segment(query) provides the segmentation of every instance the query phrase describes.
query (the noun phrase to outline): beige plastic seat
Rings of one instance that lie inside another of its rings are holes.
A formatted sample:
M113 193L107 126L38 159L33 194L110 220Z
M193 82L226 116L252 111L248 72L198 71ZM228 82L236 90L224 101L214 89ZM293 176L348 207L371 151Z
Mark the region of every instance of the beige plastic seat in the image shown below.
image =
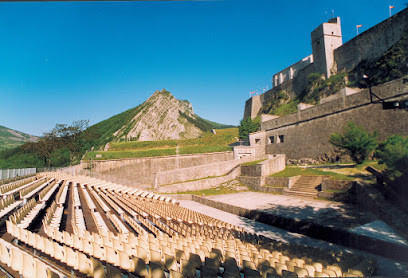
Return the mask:
M92 256L93 256L93 247L91 242L85 239L82 239L82 244L83 248L82 252L83 252Z
M106 278L106 273L104 269L103 264L98 260L92 257L90 258L91 262L91 276L95 278Z
M201 258L197 254L191 253L190 252L188 260L194 267L194 268L198 269L201 268L202 264Z
M149 265L149 277L152 278L164 278L166 277L160 264L157 264L153 262L150 262Z
M119 267L128 271L131 271L133 269L133 265L131 260L128 254L122 251L116 251L118 252L119 262Z
M329 269L325 269L323 268L321 272L326 274L330 276L328 277L337 277L337 275L335 271Z
M36 233L33 234L35 234L36 242L35 248L41 251L41 252L45 252L45 248L44 239L43 237Z
M92 268L90 260L84 253L77 251L78 257L79 271L84 274L89 275L92 273Z
M121 272L119 269L108 264L107 267L107 277L112 278L120 278L122 277Z
M44 252L48 255L52 257L54 257L54 241L51 240L47 238L44 238Z
M28 245L33 246L31 247L35 247L36 245L36 240L35 233L33 233L30 231L28 231Z
M59 275L48 268L46 269L47 275L46 277L49 278L61 278Z
M148 257L147 254L146 249L140 246L137 246L136 250L137 256L138 258L142 259L146 262L148 261Z
M80 251L83 251L83 246L82 239L76 235L74 234L72 235L74 248Z
M72 234L67 233L69 232L63 231L62 236L63 234L63 240L64 244L69 246L71 247L75 246L73 244L73 239L71 235Z
M23 242L27 244L28 244L28 230L27 230L23 228L19 227L19 239Z
M11 248L11 255L9 265L13 270L19 272L22 270L23 266L23 255L21 251L17 248Z
M243 269L250 269L257 270L257 268L253 262L251 261L244 260L243 259L242 264Z
M115 250L112 248L108 246L104 246L105 251L106 261L107 262L113 265L118 266L119 264L119 257Z
M288 270L286 265L281 263L275 263L275 269L278 275L281 276L282 276L282 271L284 270Z
M298 276L299 277L308 277L309 275L308 271L305 269L301 267L294 267L294 271Z
M314 277L330 277L328 274L317 271L314 272ZM346 276L348 277L353 277L357 276L350 273L351 274Z
M2 244L0 244L0 251L1 249L0 253L1 255L0 260L3 264L8 265L9 265L10 259L10 255L11 255L8 248L4 245Z
M314 277L314 274L316 270L314 267L315 266L305 264L303 267L303 268L307 270L309 275L307 276Z
M275 274L273 275L277 274L275 268L268 266L264 265L262 266L261 266L260 270L262 277L266 277L269 274Z
M165 259L165 264L164 262L165 267L168 271L172 270L176 271L178 270L177 265L177 263L175 257L171 255L169 255L165 253L164 255Z
M285 263L288 268L288 271L294 272L294 267L298 265L294 262L290 261L286 261Z
M132 257L133 264L134 268L132 272L136 274L137 276L146 277L148 276L148 272L146 266L146 264L144 260L138 257Z
M258 270L247 268L245 268L244 271L244 277L247 278L258 278L258 277L260 278L261 276L260 272L256 271Z
M305 260L296 258L292 260L292 261L296 263L298 267L303 267L304 265L305 264L306 264Z
M75 250L65 245L64 247L65 249L65 254L66 258L65 261L68 266L73 267L73 268L78 270L79 269L78 262L78 255L76 251L75 253Z
M23 254L23 263L22 274L24 278L35 278L36 273L35 268L36 270L36 265L33 258L30 254L24 253Z
M174 270L170 270L170 276L168 277L173 278L185 278L186 276L180 272Z
M185 276L190 277L194 277L196 274L196 270L193 264L192 264L187 260L181 259L180 262L180 270Z
M294 272L288 271L286 270L282 270L282 278L298 278L298 275Z
M41 277L47 277L47 268L45 264L38 260L33 260L35 265L34 276L32 276L37 278ZM23 275L25 278L24 274Z
M152 250L150 250L150 261L155 263L160 264L162 263L161 255L160 252Z
M337 277L342 277L343 275L341 268L338 266L332 265L327 266L327 269L330 270L331 270L335 272Z
M65 261L64 247L60 245L56 242L53 242L53 246L54 250L53 249L54 254L54 258L62 262L66 262Z
M94 242L91 242L92 246L93 252L92 250L93 257L94 257L101 260L106 260L105 253L103 247Z

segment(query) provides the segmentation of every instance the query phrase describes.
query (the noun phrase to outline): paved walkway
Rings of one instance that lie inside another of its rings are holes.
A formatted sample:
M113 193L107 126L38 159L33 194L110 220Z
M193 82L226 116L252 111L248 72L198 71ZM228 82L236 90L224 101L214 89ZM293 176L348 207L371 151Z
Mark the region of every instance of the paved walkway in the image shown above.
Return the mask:
M180 205L232 224L238 226L245 228L247 231L257 233L273 239L289 243L307 245L307 246L322 247L335 250L341 250L349 252L358 253L374 257L376 257L378 262L378 267L375 276L395 276L397 277L408 276L408 264L398 262L393 260L370 254L357 250L340 246L323 241L314 239L303 235L288 232L284 230L271 226L229 213L191 201L181 200ZM232 204L237 205L247 204L246 199L241 198L241 199ZM223 196L228 198L228 195L236 195L237 194L227 194L227 195L217 196L219 198ZM298 202L304 202L301 199L293 198L298 200ZM275 196L268 194L261 194L268 196ZM248 202L255 206L256 206L256 203Z
M351 206L336 202L325 201L281 195L268 194L256 192L241 192L243 193L226 194L206 197L209 199L249 209L254 209L277 215L298 220L313 220L313 222L326 226L339 227L346 229L354 228L371 222L377 220L375 216L368 212L362 211Z

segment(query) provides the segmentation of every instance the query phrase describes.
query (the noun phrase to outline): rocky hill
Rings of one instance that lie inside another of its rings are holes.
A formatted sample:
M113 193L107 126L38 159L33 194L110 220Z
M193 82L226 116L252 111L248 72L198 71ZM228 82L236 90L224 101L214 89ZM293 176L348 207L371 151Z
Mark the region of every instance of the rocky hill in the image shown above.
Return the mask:
M111 141L151 141L195 138L199 137L205 132L209 132L214 128L227 128L232 126L215 123L201 118L194 113L191 103L186 100L177 100L170 92L163 90L157 91L142 104L110 118L90 127L90 131L94 131L97 135L95 143L95 147L99 147Z
M0 150L16 147L23 144L27 142L35 142L38 138L38 137L26 134L3 126L0 126Z

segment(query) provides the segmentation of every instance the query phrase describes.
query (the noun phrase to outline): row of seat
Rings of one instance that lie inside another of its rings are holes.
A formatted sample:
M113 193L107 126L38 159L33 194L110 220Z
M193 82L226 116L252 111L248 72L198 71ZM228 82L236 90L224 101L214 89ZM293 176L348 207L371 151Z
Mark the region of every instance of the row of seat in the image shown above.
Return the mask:
M29 253L7 242L0 238L0 262L5 265L9 267L13 270L19 273L22 277L27 278L59 278L64 276L61 272L53 268L47 264L43 261Z
M64 182L61 186L61 187L55 198L57 204L61 205L65 204L67 196L68 190L68 186L66 182Z
M111 210L110 209L97 193L95 191L93 188L89 187L89 191L90 191L92 195L100 206L105 213L106 213Z
M28 186L37 180L37 178L38 177L34 176L32 177L31 177L20 180L6 184L0 186L0 195L5 195L11 191L17 190L23 186L24 185Z
M43 202L47 202L48 200L51 196L58 188L60 185L62 181L61 180L53 184L51 183L46 187L39 193L39 201Z
M92 195L100 197L101 204L111 207L110 218L116 229L116 234L109 232L103 236L92 234L84 230L77 230L71 237L73 248L127 271L134 270L135 261L142 260L145 264L145 271L150 269L149 264L157 265L169 275L181 274L195 276L204 273L214 273L218 276L231 277L235 275L254 276L269 276L273 275L290 276L340 276L345 273L357 275L358 273L371 274L375 267L371 260L350 255L346 255L303 246L286 245L245 232L240 228L173 204L162 201L155 197L149 198L144 193L139 196L135 196L135 190L93 180L93 184L88 183L82 189L90 191ZM70 242L67 235L49 227L47 234L60 242ZM135 234L128 229L127 233L121 233L120 223L126 223L134 230ZM320 258L319 253L328 258ZM76 184L78 181L71 177ZM196 263L191 262L195 257Z
M89 194L87 190L86 190L84 185L82 183L80 186L83 194L85 198L86 204L87 202L88 208L92 211L93 211L97 208L96 207Z
M34 196L39 192L45 188L47 186L55 183L55 178L51 178L50 180L46 181L43 184L42 182L36 183L23 189L19 190L20 198L20 199L24 199L26 200Z
M7 196L3 197L5 198L0 199L0 211L6 208L10 205L15 202L15 200L14 195L11 195Z
M93 258L89 258L82 252L76 250L66 245L57 243L51 239L46 238L22 228L16 227L13 223L9 222L7 225L7 231L22 242L44 253L54 259L78 271L83 274L88 275L91 277L106 278L106 273L101 262ZM53 277L60 277L59 275L57 276L50 276ZM48 276L40 276L44 278ZM64 274L61 278L66 276Z

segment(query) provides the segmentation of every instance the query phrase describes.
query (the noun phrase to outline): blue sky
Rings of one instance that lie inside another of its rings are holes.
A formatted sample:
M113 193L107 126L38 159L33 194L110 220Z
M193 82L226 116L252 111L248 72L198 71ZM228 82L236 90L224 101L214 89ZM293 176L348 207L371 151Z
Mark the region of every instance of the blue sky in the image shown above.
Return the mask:
M318 1L226 0L221 1L151 1L129 2L40 2L30 3L20 2L0 3L0 124L29 134L38 135L53 128L58 123L71 123L75 120L87 119L93 124L138 105L145 101L155 91L165 88L179 99L187 99L192 103L195 113L204 118L221 123L238 125L243 116L245 102L249 97L249 92L271 86L272 75L311 53L310 34L318 25L328 20L334 9L334 15L342 18L343 43L356 36L356 24L362 24L361 32L388 18L388 5L394 5L393 14L406 8L404 0L341 0Z

